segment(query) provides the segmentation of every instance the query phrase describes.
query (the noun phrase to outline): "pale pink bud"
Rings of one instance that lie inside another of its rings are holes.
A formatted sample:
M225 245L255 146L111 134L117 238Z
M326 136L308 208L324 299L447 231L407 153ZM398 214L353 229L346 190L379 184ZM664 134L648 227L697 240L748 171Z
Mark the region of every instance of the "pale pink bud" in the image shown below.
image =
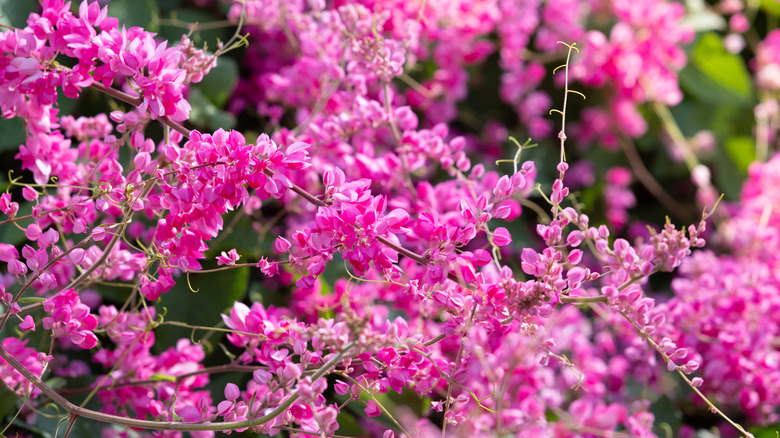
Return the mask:
M337 394L341 395L345 395L349 392L350 388L348 384L342 381L337 380L335 386L334 384L334 389Z
M75 265L81 264L81 263L84 259L86 251L84 249L80 248L75 248L70 252L69 257L72 263L77 264Z
M583 251L581 250L572 250L567 258L567 263L574 265L575 265L579 264L581 260L583 255Z
M291 247L291 243L286 239L283 237L279 236L276 240L274 244L274 250L279 253L284 253L288 251Z
M505 246L512 242L511 236L506 228L502 227L499 227L494 230L492 238L494 244L498 246Z
M240 395L240 391L237 385L236 385L232 383L228 383L225 388L224 390L224 394L227 400L229 400L234 401L238 399Z
M97 241L101 241L105 239L107 235L107 233L104 227L99 226L94 228L92 232L92 236L93 240Z
M25 275L28 270L26 265L17 259L13 259L8 262L8 272L14 275Z
M691 174L691 178L694 183L699 187L706 187L710 185L711 178L710 171L705 165L699 164L692 170Z
M28 201L33 201L37 200L39 195L37 191L28 186L25 186L22 190L22 194L24 198Z
M24 319L19 325L20 330L24 331L35 330L35 325L31 315L26 315Z
M8 262L13 259L17 259L19 256L18 250L12 245L4 243L0 243L0 261Z
M382 412L377 403L373 400L369 400L367 403L367 407L364 410L367 416L370 417L375 417L381 415Z
M270 372L260 369L258 369L253 372L253 377L256 382L265 385L267 385L270 381L273 376Z

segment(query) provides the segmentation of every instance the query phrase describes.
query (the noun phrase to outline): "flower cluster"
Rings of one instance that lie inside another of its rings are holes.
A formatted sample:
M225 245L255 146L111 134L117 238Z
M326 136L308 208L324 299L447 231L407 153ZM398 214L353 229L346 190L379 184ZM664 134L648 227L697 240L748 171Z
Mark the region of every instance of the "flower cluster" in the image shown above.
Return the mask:
M202 388L210 382L208 374L198 372L204 367L201 362L205 356L202 346L192 344L188 339L180 339L176 344L157 355L151 352L155 345L155 336L147 328L156 316L153 309L136 313L121 312L112 306L101 306L98 312L99 325L104 328L114 348L100 348L93 357L93 361L111 371L97 378L94 385L98 390L98 396L104 407L103 412L142 419L148 417L165 421L172 421L177 417L186 422L203 422L213 418L210 394Z
M24 167L33 171L39 184L45 183L51 177L66 177L73 172L75 157L68 141L59 133L55 107L58 86L67 97L78 97L83 89L97 82L108 88L115 82L125 83L127 89L138 101L140 111L149 113L152 118L167 117L176 120L188 119L190 107L184 95L186 85L201 78L216 62L214 56L207 57L184 38L179 46L167 47L167 42L156 43L154 34L139 28L119 29L117 19L107 16L107 7L100 8L97 3L81 2L77 16L70 13L70 3L62 0L48 0L42 4L42 14L31 14L26 28L6 31L1 34L4 70L0 84L3 96L2 110L5 117L20 116L30 121L28 128L31 134L18 156ZM56 57L61 54L77 62L73 67L67 68L56 62Z
M44 310L52 317L44 317L42 321L43 329L52 330L52 336L56 338L67 336L73 344L85 349L90 349L96 346L97 338L93 332L97 326L98 320L91 312L88 306L82 303L77 292L72 288L60 292L56 296L44 301Z
M672 284L675 296L656 310L669 321L665 333L678 344L688 348L688 356L700 355L703 388L726 406L740 409L755 420L763 422L775 422L779 420L775 408L780 400L777 384L780 375L777 371L778 350L775 341L779 327L776 319L777 294L780 290L777 249L780 242L777 234L780 224L775 207L780 199L776 186L780 180L780 159L776 156L770 162L751 166L748 180L743 189L737 212L729 221L720 225L725 247L730 249L730 253L719 255L711 251L700 252L682 263L680 277L675 279Z
M609 114L613 119L613 129L632 137L640 137L648 128L645 121L634 105L645 102L660 102L676 106L682 99L682 93L679 87L676 72L686 65L686 56L680 45L690 42L694 35L692 31L679 23L685 12L682 4L662 1L638 2L619 0L610 5L617 21L608 35L596 30L588 32L586 36L586 48L582 57L572 69L573 75L587 85L601 86L608 83L616 88L610 102Z
M44 363L48 362L47 358L42 353L38 353L34 348L26 347L27 341L23 341L13 337L8 337L2 341L2 348L24 366L24 368L34 375L38 376L42 375L44 368ZM13 366L4 359L0 357L0 369L2 372L2 381L5 386L20 395L36 397L40 394L40 389L35 386Z

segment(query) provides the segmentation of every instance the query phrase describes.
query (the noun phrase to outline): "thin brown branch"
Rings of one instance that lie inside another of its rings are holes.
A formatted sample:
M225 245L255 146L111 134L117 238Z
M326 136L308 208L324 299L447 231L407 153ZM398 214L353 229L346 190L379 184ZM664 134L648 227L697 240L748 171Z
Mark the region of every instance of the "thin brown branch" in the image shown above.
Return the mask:
M619 142L630 165L636 177L655 198L671 213L687 222L691 222L694 220L691 214L681 205L674 200L663 188L660 183L656 180L645 166L633 143L629 140L625 138L621 138Z
M103 413L77 406L66 399L32 373L9 353L5 348L0 345L0 357L7 362L59 406L68 411L72 418L79 416L103 422L145 429L187 431L229 431L240 429L256 427L276 418L298 400L299 396L296 390L276 408L264 416L243 421L229 422L199 423L162 422L136 419ZM332 358L327 362L312 375L312 381L315 381L328 373L343 360L344 356L355 346L354 342L346 345L342 351L334 353Z
M312 204L318 207L324 207L328 205L327 203L319 199L315 196L304 189L294 184L292 184L291 190ZM266 169L263 171L267 176L272 177L276 173L270 169Z
M143 99L141 96L135 97L129 94L111 87L106 87L101 82L96 81L91 84L91 87L114 98L134 106L137 107L143 103ZM186 137L190 136L191 131L186 128L177 122L174 121L167 117L159 117L157 120L182 134Z
M180 133L186 137L186 138L190 138L191 131L180 124L172 120L167 117L161 117L157 120L168 126L172 129Z
M230 364L222 365L203 368L199 370L181 374L174 376L170 376L171 380L163 379L154 379L136 380L114 383L99 388L100 390L131 386L151 385L154 384L179 382L184 379L190 377L203 374L213 374L229 372L252 372L258 369L267 368L262 366L249 366ZM89 393L95 388L92 387L81 387L83 388L65 389L60 390L61 395L77 395Z
M106 87L100 81L95 81L91 83L91 87L103 93L134 106L140 106L143 102L143 98L139 96L137 97L131 96L131 95L111 87Z

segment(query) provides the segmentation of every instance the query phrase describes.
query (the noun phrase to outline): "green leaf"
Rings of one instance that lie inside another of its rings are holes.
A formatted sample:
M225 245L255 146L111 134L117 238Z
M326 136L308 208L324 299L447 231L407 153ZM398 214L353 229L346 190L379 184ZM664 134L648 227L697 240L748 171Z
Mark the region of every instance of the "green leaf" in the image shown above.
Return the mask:
M742 174L746 176L748 167L755 159L755 143L752 137L746 136L731 137L727 140L724 146L726 151Z
M0 387L0 419L7 417L5 416L13 415L15 409L16 409L19 398L17 395L4 386Z
M680 83L685 90L704 102L715 104L750 106L753 100L754 92L750 76L742 58L725 50L722 40L717 34L710 32L702 35L695 44L690 57L690 63L680 73Z
M745 177L740 171L736 163L727 152L723 146L716 153L712 169L713 171L713 178L715 187L724 194L727 200L735 200L739 199L740 190Z
M243 263L251 260L256 260L263 256L271 252L274 237L270 238L262 233L258 233L253 227L253 219L240 209L236 209L235 211L227 213L223 217L226 229L232 229L231 233L222 233L214 243L207 254L208 257L216 257L222 251L228 251L235 248L241 256L239 262ZM250 142L249 137L246 142Z
M687 137L692 137L701 130L710 130L719 139L726 139L732 137L751 134L755 121L752 111L747 111L734 105L721 105L715 106L697 100L689 99L670 109L682 132Z
M682 414L678 408L677 410L674 403L668 396L664 395L652 403L649 409L655 417L655 424L658 425L666 424L671 430L678 430L682 422ZM663 434L659 434L661 437Z
M223 108L227 100L233 92L237 84L239 71L237 63L234 59L226 56L220 56L217 61L217 66L210 71L198 85L208 99L218 108Z
M221 16L210 14L204 11L195 9L185 9L181 10L174 10L170 14L163 22L160 27L160 36L167 39L173 43L177 42L181 39L181 35L190 34L190 29L191 25L212 23L219 20L224 20L224 15ZM192 41L198 46L205 45L212 50L216 49L216 45L218 41L227 41L234 32L236 27L229 25L224 26L226 27L212 28L201 30L196 25L191 35Z
M14 426L30 431L35 437L49 438L62 437L64 432L67 427L67 412L60 410L61 415L54 415L53 409L47 409L44 415L36 415L34 424L26 424L22 418L18 418L13 422ZM71 437L100 437L104 428L111 427L105 423L81 418L74 423L69 435Z
M0 152L10 151L16 151L20 145L24 144L26 140L26 133L23 120L18 117L10 119L0 118ZM76 99L67 98L59 91L56 105L59 110L59 116L70 114L75 105ZM4 21L0 18L0 22Z
M780 434L780 423L776 423L774 424L762 427L753 427L748 430L753 434L755 438L777 438Z
M45 381L46 384L53 389L59 389L64 387L68 383L67 382L64 378L60 377L54 377Z
M163 381L176 382L176 378L173 376L166 375L154 373L149 377L153 380Z
M157 4L159 5L160 9L164 11L168 11L176 9L180 6L181 2L181 0L157 0Z
M39 9L38 2L13 0L0 0L0 16L1 14L0 23L1 24L22 28L26 26L26 22L28 17L31 12L37 12Z
M214 131L220 128L227 130L232 129L236 124L236 118L231 113L218 109L205 95L199 87L192 87L188 96L188 100L192 108L190 115L190 122L196 125L207 127L210 131Z
M232 114L226 111L221 110L217 110L210 115L207 126L209 127L210 131L215 131L221 128L227 130L229 130L235 127L237 123L236 117Z
M241 301L246 295L250 272L249 268L243 267L230 270L199 274L190 274L190 280L193 288L200 291L196 294L191 292L187 284L187 279L183 276L177 279L176 285L167 293L163 294L161 299L157 306L158 309L167 308L166 321L174 321L207 327L212 327L221 321L219 313L231 307L235 301ZM192 337L196 341L200 340L207 332L199 330L194 333L191 329L163 325L154 332L157 339L156 347L160 352L175 344L178 339Z
M26 137L23 120L19 118L15 118L13 119L0 119L0 152L10 150L14 150L18 149L20 145L25 143Z
M341 436L365 436L366 432L357 419L362 412L361 410L355 409L357 416L348 409L344 409L339 412L337 420L339 427L338 431Z
M780 3L775 0L760 0L760 8L766 12L766 13L776 17L780 16Z
M149 31L156 32L159 27L159 11L156 4L153 0L112 0L108 6L108 15L115 17L119 20L120 26L123 25L130 27L137 26L142 27Z

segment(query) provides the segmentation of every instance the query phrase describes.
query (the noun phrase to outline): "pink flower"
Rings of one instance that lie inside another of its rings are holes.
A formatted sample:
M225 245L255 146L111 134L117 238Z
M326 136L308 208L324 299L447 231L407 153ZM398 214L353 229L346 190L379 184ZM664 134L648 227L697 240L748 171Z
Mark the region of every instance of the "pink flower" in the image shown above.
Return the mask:
M75 248L69 253L69 258L72 263L76 265L80 265L84 260L86 253L86 251L82 248Z
M26 315L23 320L19 325L20 330L24 331L28 331L30 330L35 331L35 325L33 320L31 316L30 315Z
M239 390L238 386L232 383L228 383L225 388L224 392L226 399L231 401L235 401L239 398L240 394L240 390Z
M28 186L24 186L22 190L23 197L28 201L34 201L38 199L38 192Z
M92 231L91 235L93 240L97 241L101 241L105 239L106 238L108 234L105 228L100 226L96 226Z
M17 259L13 259L8 262L8 272L14 275L24 275L27 273L28 269L26 265Z
M378 404L373 400L369 400L367 403L367 407L364 410L367 416L371 417L375 417L381 415L382 411Z
M19 255L18 250L12 245L5 243L0 243L0 261L6 262L10 262L11 260L18 259Z
M220 256L217 256L217 265L226 265L230 266L235 264L239 259L240 257L236 249L232 249L227 253L222 251Z
M492 236L492 240L495 245L500 246L505 246L509 244L512 240L511 236L506 228L502 227L498 227L493 231Z
M279 236L276 240L274 244L274 250L278 253L285 253L291 248L291 244L288 240L283 237Z
M85 304L81 302L78 292L73 289L68 289L62 291L55 296L44 301L44 310L51 315L42 318L42 324L45 329L52 330L52 337L67 337L76 345L84 349L90 349L96 346L98 341L93 331L98 325L98 320L90 311L91 309Z

